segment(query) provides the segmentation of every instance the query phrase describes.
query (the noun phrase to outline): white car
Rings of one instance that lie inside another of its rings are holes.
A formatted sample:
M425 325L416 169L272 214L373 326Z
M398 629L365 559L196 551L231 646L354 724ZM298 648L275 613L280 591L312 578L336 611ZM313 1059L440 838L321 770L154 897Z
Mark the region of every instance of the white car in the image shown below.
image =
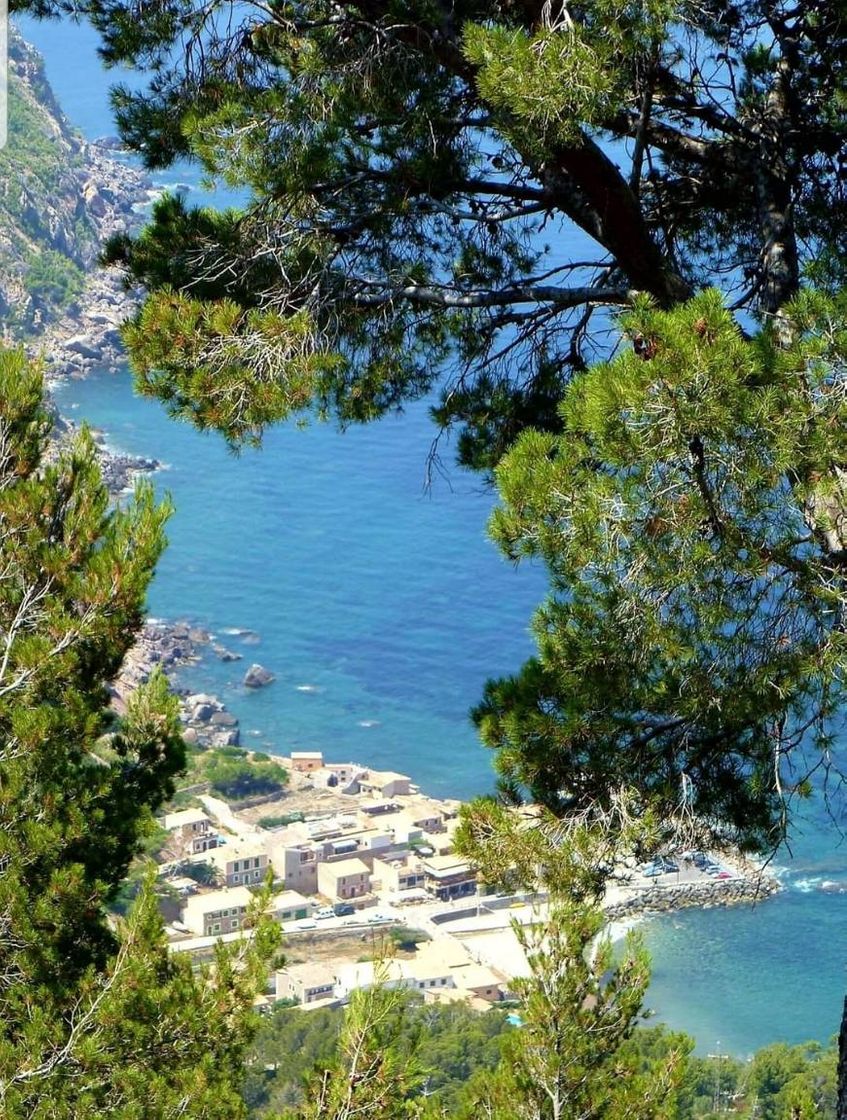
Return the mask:
M378 924L387 923L395 920L390 916L383 914L377 912L368 916L366 921L370 924Z
M308 930L317 928L317 923L314 919L308 918L297 921L295 929L300 930Z
M330 907L326 907L318 909L314 912L313 917L317 920L329 919L336 916L333 909Z

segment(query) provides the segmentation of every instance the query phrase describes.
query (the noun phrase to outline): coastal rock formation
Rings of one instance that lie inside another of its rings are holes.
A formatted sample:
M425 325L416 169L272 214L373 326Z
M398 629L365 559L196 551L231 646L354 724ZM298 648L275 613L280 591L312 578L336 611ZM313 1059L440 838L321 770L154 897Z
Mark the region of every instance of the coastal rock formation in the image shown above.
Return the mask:
M69 125L47 81L40 55L10 28L8 77L9 141L0 154L0 198L0 329L5 340L24 341L32 353L43 357L48 378L82 374L94 366L116 367L123 359L118 327L135 305L134 297L124 291L120 275L97 268L97 257L107 237L136 227L140 208L152 198L152 183L141 171L113 158L106 143L90 144Z
M244 677L243 683L245 687L253 689L258 689L266 686L275 680L275 675L261 665L254 662L247 671Z
M118 711L124 712L128 696L137 685L147 680L156 667L170 673L182 666L200 661L212 641L208 632L185 622L170 623L159 620L148 620L135 646L126 659L120 675L112 686L113 704ZM219 698L211 694L175 690L180 696L180 715L184 739L193 746L211 748L240 745L239 722Z

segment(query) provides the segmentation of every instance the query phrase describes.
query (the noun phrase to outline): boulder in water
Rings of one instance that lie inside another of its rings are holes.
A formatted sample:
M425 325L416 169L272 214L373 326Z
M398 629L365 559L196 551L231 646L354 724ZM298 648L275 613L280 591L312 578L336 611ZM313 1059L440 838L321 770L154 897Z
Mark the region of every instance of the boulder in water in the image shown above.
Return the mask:
M268 670L262 666L254 663L250 667L245 675L243 683L247 688L257 689L268 685L275 680L275 676Z

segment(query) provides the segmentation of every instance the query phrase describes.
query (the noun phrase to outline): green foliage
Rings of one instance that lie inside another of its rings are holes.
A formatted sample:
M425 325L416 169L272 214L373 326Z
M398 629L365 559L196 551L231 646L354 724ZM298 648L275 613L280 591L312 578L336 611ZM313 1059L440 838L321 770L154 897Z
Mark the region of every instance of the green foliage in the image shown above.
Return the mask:
M50 249L44 249L27 261L26 285L29 292L39 307L61 309L65 307L79 295L84 281L83 273L80 267L65 255Z
M801 1107L801 1120L835 1120L835 1048L809 1044L792 1047L780 1043L764 1048L747 1063L727 1054L709 1058L694 1055L691 1037L660 1027L636 1027L621 1044L612 1082L626 1074L655 1081L656 1071L673 1066L673 1076L663 1103L646 1114L652 1118L665 1114L673 1120L712 1120L720 1115L747 1120L792 1120L792 1107ZM509 1048L529 1045L524 1026L512 1028L502 1010L474 1011L460 1003L426 1006L409 997L405 1021L393 1044L401 1049L414 1042L424 1081L413 1100L438 1117L478 1116L481 1100L491 1103L507 1062L502 1061ZM334 1062L346 1012L340 1009L303 1010L276 1005L272 1014L263 1021L249 1054L244 1096L251 1118L299 1115L307 1105L307 1086ZM494 1115L514 1117L521 1114L520 1096L514 1093ZM637 1117L638 1111L616 1114Z
M576 5L489 4L460 0L448 11L432 0L347 6L330 16L324 0L233 13L219 0L201 12L178 0L162 0L142 27L129 0L88 0L79 7L101 33L103 58L147 72L149 88L117 87L112 98L122 135L152 168L186 157L247 197L241 209L219 215L164 199L142 236L117 239L109 252L152 297L127 337L141 385L176 414L222 430L233 443L257 438L268 423L314 411L348 422L368 420L421 395L443 390L436 418L467 428L457 446L465 461L489 469L522 425L559 430L550 401L551 381L560 387L597 356L596 311L625 305L640 290L667 308L709 284L721 286L741 313L772 315L798 289L801 271L819 257L818 280L838 287L844 280L845 201L840 170L845 145L844 24L835 5L802 4L788 21L779 3L689 5L675 0L608 0ZM65 10L64 0L18 0L13 6L47 15Z
M748 1094L756 1098L760 1120L791 1120L796 1115L802 1120L814 1117L823 1120L836 1120L836 1067L837 1055L835 1046L824 1047L813 1043L791 1047L783 1043L777 1043L760 1050L754 1057L744 1078L745 1088Z
M410 1003L405 992L387 988L378 968L375 973L376 985L370 989L355 991L351 996L343 1022L334 1059L327 1068L313 1077L302 1113L303 1120L340 1120L351 1115L371 1117L377 1120L405 1120L420 1114L419 1095L425 1084L425 1075L420 1058L421 1025L410 1022Z
M46 82L40 58L28 49L11 29L9 41L8 92L8 139L0 154L0 176L5 186L0 195L0 223L4 232L0 252L3 274L3 293L7 301L1 310L4 321L18 333L33 332L53 315L65 309L78 296L83 278L81 263L93 255L95 230L80 204L79 155L73 136L61 121L61 113Z
M491 531L509 558L540 557L549 569L552 593L533 621L539 654L516 678L490 683L476 716L486 743L498 749L497 766L513 795L523 786L555 808L603 803L617 786L632 784L658 798L667 812L686 809L730 824L743 842L768 849L783 835L786 793L804 794L802 754L808 747L828 751L832 717L841 706L845 646L839 620L843 593L828 542L839 534L840 480L826 465L844 461L845 415L842 388L845 334L842 304L810 295L786 309L797 329L793 345L777 350L768 331L746 340L712 291L671 312L656 311L645 301L621 322L630 345L613 362L593 368L568 390L561 405L562 436L526 432L497 470L501 500Z
M233 757L222 749L209 752L203 758L203 775L214 791L232 800L244 799L251 796L281 791L286 784L288 775L283 767L269 759L259 760L248 758L245 752L239 752L241 757Z
M202 886L215 886L219 875L213 865L205 861L185 860L178 865L177 874L193 880Z
M9 1120L84 1120L105 1115L122 1120L162 1117L178 1107L182 1116L229 1119L238 1115L237 1074L249 1032L253 997L277 938L276 928L261 921L257 903L254 949L241 946L217 956L214 973L194 974L189 959L169 957L150 880L141 883L135 903L114 925L107 921L106 905L121 904L119 889L135 856L159 841L152 815L170 794L184 758L176 701L159 673L132 695L121 720L110 709L108 688L141 625L146 589L164 542L163 530L169 509L155 506L149 485L139 484L133 500L113 511L85 430L50 463L44 456L52 422L42 403L41 375L19 351L0 351L0 627L5 639L0 671L0 906L3 917L0 953L3 1011L0 1027L0 1113Z
M284 826L293 823L301 822L304 818L302 811L294 811L288 814L274 815L259 818L258 823L259 827L267 829L272 829Z
M504 131L519 148L531 135L540 155L561 142L578 143L583 122L602 120L621 105L625 89L614 64L615 50L607 25L600 35L589 37L571 22L567 26L555 29L546 28L533 34L521 29L471 24L465 25L463 47L467 57L477 70L476 85L482 99L494 107L506 123Z
M202 302L165 290L147 302L135 321L125 328L124 336L136 373L139 392L166 400L169 413L179 418L192 420L199 428L218 427L235 444L254 439L264 427L303 410L314 393L316 380L326 368L337 366L337 359L316 352L306 312L285 316L270 311L244 310L230 299Z
M398 949L405 950L414 950L418 944L430 940L430 936L426 931L405 927L393 927L388 931L389 939Z
M465 1095L467 1079L492 1071L499 1061L503 1038L511 1031L504 1012L495 1009L481 1013L459 1004L424 1006L413 995L391 996L397 1017L391 1026L395 1033L391 1044L401 1055L413 1050L421 1078L410 1089L411 1101L437 1108L439 1112L452 1116ZM304 1014L302 1009L277 1007L261 1026L250 1054L244 1094L252 1117L271 1116L288 1109L299 1111L310 1108L307 1089L337 1058L341 1031L349 1032L362 1010L320 1009Z
M624 1045L636 1026L650 973L645 951L634 935L629 934L622 956L614 962L609 941L599 938L604 922L600 910L563 897L552 902L548 918L533 927L513 926L531 967L531 976L513 981L513 988L521 1003L522 1027L507 1038L503 1062L493 1077L479 1088L479 1098L465 1113L477 1116L481 1105L499 1115L586 1120L624 1116L649 1120L672 1116L672 1100L684 1053L670 1052L641 1069Z

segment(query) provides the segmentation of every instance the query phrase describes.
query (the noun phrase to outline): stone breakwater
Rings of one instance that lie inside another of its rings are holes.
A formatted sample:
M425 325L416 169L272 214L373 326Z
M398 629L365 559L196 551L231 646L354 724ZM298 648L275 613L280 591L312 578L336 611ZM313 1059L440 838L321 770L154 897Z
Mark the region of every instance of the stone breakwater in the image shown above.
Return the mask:
M657 913L674 911L689 907L703 908L757 903L771 897L781 890L780 884L774 878L757 873L749 877L684 883L676 885L651 886L615 903L604 909L609 921L619 921L649 912Z

